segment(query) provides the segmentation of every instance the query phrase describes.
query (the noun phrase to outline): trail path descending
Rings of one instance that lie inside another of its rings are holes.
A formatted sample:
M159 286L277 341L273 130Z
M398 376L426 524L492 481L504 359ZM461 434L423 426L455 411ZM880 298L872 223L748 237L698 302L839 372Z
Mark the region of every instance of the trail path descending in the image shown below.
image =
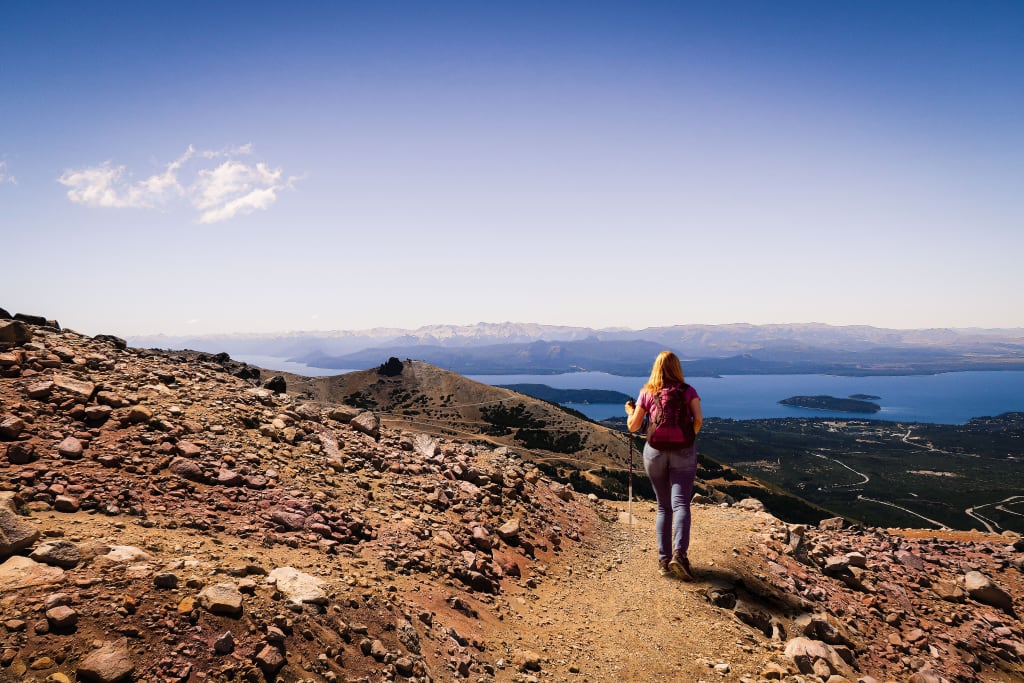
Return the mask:
M580 558L565 558L533 593L509 592L507 629L497 637L505 643L510 659L518 649L541 654L543 680L574 681L738 681L744 677L757 678L770 654L783 647L736 620L731 614L710 604L706 595L717 579L734 578L753 546L753 540L768 518L746 510L694 505L690 560L699 578L691 583L659 575L654 527L655 509L651 502L633 503L634 527L619 521L608 547L588 549ZM527 680L512 666L498 673L498 680ZM624 513L626 504L614 504Z

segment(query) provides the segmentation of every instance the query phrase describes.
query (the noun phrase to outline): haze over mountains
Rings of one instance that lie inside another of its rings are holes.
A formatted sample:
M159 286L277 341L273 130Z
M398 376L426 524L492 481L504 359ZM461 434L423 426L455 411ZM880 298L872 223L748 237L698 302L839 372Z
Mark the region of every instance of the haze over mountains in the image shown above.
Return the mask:
M137 347L184 348L241 355L276 356L318 367L343 369L371 367L392 356L419 359L463 374L554 373L588 370L627 375L645 375L653 356L664 347L675 350L684 358L689 375L800 373L873 374L916 374L963 370L1024 369L1024 329L948 328L905 330L858 326L835 326L817 323L765 325L683 325L636 330L613 328L606 329L517 323L481 323L466 326L434 325L411 330L380 328L358 331L298 332L204 336L141 336L128 338Z

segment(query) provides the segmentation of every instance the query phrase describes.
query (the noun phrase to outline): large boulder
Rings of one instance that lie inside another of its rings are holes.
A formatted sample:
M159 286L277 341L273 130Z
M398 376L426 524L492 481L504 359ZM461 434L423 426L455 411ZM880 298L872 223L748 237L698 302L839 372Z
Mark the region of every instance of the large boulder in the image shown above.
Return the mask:
M50 566L20 555L16 555L9 558L0 565L0 593L17 590L32 586L58 583L62 581L64 576L64 570L58 567Z
M833 647L823 642L803 637L797 637L787 643L785 649L785 655L791 658L802 673L819 675L825 678L835 674L848 676L854 674L850 667Z
M0 559L30 546L40 538L40 531L33 525L25 521L25 518L18 514L16 503L16 494L8 491L0 492Z
M265 388L276 393L285 393L287 389L286 380L282 375L274 375L265 381L263 385Z
M379 438L380 432L380 422L376 415L370 411L366 411L361 413L350 421L350 425L355 429L368 435L374 438Z
M4 342L16 345L27 343L32 340L32 331L23 322L14 320L0 320L0 342Z
M968 595L975 600L998 608L1008 612L1013 612L1013 599L1009 594L994 584L989 577L977 571L969 571L965 576L965 588Z

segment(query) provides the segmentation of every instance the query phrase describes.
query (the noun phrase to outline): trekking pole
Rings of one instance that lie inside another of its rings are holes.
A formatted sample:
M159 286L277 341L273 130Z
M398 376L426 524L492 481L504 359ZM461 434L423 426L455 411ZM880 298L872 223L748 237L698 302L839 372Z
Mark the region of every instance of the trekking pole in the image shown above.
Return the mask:
M627 515L629 529L628 533L627 558L631 552L632 542L632 533L634 521L632 513L633 481L633 460L634 442L633 435L627 431L627 435L629 443L629 463L628 486L628 492Z

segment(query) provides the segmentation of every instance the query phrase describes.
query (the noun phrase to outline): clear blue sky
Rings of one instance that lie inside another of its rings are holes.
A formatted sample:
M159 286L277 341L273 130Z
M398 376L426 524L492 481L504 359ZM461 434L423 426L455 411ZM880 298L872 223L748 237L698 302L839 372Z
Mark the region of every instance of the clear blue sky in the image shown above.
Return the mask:
M1024 327L1024 2L841 2L756 0L749 2L395 2L389 3L7 2L0 18L0 307L49 316L84 332L122 334L351 329L501 321L628 327L691 323L819 322L897 327Z

